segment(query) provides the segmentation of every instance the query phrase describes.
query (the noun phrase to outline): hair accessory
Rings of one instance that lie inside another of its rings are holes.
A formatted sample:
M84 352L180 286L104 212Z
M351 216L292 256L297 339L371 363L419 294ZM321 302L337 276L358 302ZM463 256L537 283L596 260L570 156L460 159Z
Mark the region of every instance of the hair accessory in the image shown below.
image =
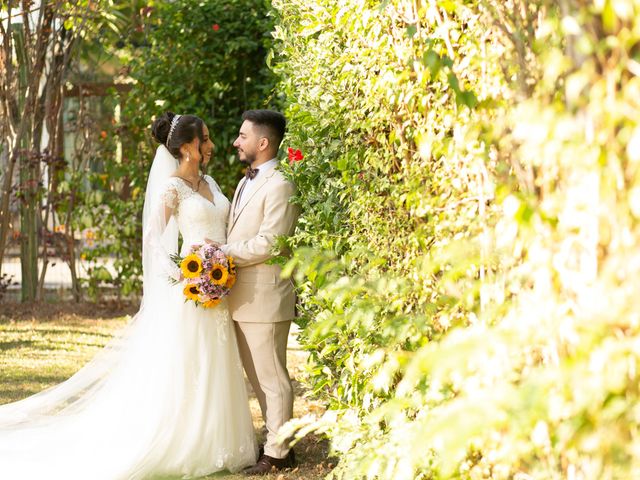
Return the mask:
M168 147L170 140L171 137L176 127L181 116L180 114L176 114L173 118L171 122L170 129L167 137L166 146Z

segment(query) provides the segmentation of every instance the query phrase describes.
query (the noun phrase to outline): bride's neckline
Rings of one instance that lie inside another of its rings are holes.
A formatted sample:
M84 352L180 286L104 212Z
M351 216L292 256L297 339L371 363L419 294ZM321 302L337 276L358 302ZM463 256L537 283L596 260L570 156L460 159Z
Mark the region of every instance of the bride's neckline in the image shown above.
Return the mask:
M211 195L211 200L204 195L203 195L198 191L194 191L192 187L188 185L188 181L179 176L173 175L172 174L171 178L175 178L180 180L184 185L190 187L189 189L192 194L198 196L202 198L210 204L216 206L214 199L214 194L212 190L209 185L209 183L206 179L206 174L202 177L205 181L208 190Z

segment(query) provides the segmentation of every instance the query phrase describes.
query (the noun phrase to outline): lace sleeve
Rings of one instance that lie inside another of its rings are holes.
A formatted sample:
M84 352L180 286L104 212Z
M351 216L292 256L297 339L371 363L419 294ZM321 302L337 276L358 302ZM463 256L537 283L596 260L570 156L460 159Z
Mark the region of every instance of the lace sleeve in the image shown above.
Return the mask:
M161 197L161 202L168 208L172 210L176 210L178 206L179 200L178 193L175 187L170 183L167 188L162 192Z
M180 201L179 191L175 184L169 181L161 193L151 212L151 217L147 223L143 235L143 252L145 260L145 269L149 268L152 272L145 272L145 280L152 277L147 277L147 273L151 273L153 278L163 277L165 281L167 277L174 280L179 281L181 276L179 267L171 259L171 255L177 254L177 229L175 217L175 213L179 207Z

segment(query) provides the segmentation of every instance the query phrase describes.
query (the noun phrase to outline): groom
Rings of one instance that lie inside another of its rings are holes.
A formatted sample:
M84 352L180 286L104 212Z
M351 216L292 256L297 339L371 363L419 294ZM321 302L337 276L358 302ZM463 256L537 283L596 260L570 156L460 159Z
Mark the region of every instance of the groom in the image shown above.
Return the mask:
M240 353L246 374L257 397L268 432L263 453L255 465L246 469L245 473L253 475L270 473L273 469L292 467L295 462L294 453L287 445L275 441L278 429L292 417L293 403L292 385L286 366L287 339L295 307L295 295L291 281L280 279L281 266L264 263L273 256L272 249L277 236L292 234L297 217L297 208L289 202L295 188L278 169L277 153L285 131L286 121L282 113L266 110L248 110L243 115L239 135L233 144L237 149L240 161L248 165L245 176L238 185L232 201L227 232L227 244L221 247L225 254L233 257L237 267L237 281L228 298L230 311L235 325Z

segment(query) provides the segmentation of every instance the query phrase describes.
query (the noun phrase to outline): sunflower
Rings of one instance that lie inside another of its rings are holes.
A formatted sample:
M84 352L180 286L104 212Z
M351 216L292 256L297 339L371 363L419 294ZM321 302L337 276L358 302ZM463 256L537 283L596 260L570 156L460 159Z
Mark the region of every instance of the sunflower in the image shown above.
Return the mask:
M194 278L198 277L203 268L202 261L198 255L194 254L190 254L181 261L180 266L182 273L185 278Z
M222 265L217 263L213 265L209 275L212 282L217 285L225 285L227 281L229 275L229 271Z
M236 275L236 265L235 265L233 257L229 256L230 257L227 257L229 264L229 273L234 276Z
M197 302L199 298L200 292L201 294L200 289L198 285L196 284L188 284L184 287L183 292L184 296L189 300L193 300Z
M204 308L209 308L213 307L217 305L221 302L221 299L219 298L215 298L205 302L202 304Z
M231 288L232 288L236 281L236 275L230 273L228 276L228 278L225 286L230 289Z

